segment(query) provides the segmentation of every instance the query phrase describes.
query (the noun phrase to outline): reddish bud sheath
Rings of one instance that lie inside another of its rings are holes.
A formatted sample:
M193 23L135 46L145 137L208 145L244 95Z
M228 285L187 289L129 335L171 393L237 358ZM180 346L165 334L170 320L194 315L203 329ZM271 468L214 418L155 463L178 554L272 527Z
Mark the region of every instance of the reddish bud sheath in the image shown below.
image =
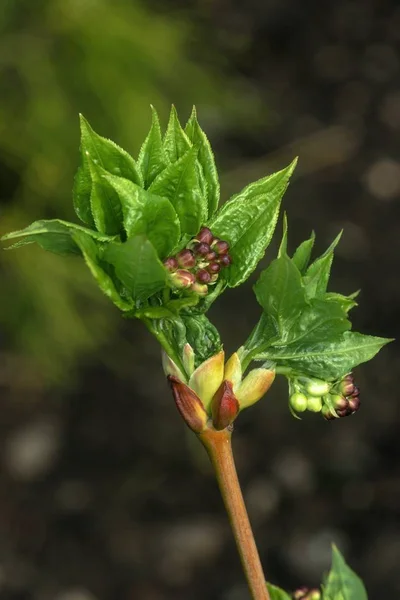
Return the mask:
M214 238L212 233L210 229L206 227L202 227L198 234L196 235L196 239L200 242L205 242L205 243L210 245L212 242Z
M193 249L196 255L201 256L206 256L210 251L210 245L204 242L201 242L194 245Z
M212 249L205 257L206 261L210 261L208 262L215 260L217 258L217 254Z
M339 388L341 393L345 396L350 396L353 392L355 388L354 384L352 382L348 381L342 381Z
M352 413L357 411L359 409L360 405L360 399L358 396L356 397L349 398L348 403L349 408Z
M211 407L214 427L218 430L222 430L229 426L235 419L239 412L240 407L238 401L233 393L232 384L230 381L224 380L212 399Z
M174 376L170 375L167 378L171 387L172 392L177 408L185 422L195 433L201 433L206 428L207 422L207 414L200 399L193 390Z
M211 276L209 272L205 269L199 269L196 274L196 277L197 281L203 284L206 284L210 282Z
M193 274L186 270L182 269L178 269L171 277L176 287L181 288L186 288L191 286L195 282L195 278Z
M221 266L219 263L215 262L212 262L208 265L207 269L210 274L214 274L219 272L221 268Z
M223 240L219 240L213 244L213 248L218 254L222 255L227 254L227 253L229 249L229 243Z
M232 262L231 256L227 254L223 254L225 255L220 256L219 261L222 266L225 267L229 266Z
M182 249L176 256L177 261L180 267L190 268L195 266L196 262L195 256L194 256L193 252L189 249Z
M163 263L165 267L168 271L173 272L178 268L178 264L177 260L173 257L168 257L170 258L165 259Z

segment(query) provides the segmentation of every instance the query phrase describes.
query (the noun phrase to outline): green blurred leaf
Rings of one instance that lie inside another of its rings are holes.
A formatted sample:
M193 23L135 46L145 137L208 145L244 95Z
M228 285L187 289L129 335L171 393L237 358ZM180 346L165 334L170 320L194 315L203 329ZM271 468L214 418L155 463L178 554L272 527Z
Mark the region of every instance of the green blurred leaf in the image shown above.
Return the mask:
M178 217L174 208L168 199L151 193L125 179L104 173L104 178L117 194L122 205L124 225L128 238L141 234L145 234L157 251L159 256L164 259L180 240L180 226Z
M152 124L149 132L140 150L139 156L137 161L141 171L144 183L144 187L147 189L158 175L165 169L168 164L168 159L164 149L159 119L156 111L153 106L151 106L152 114Z
M109 205L108 209L101 210L99 216L96 211L99 203L91 201L92 191L92 178L93 172L90 167L90 161L111 173L128 179L139 185L143 184L140 172L137 168L134 160L126 151L110 140L99 136L91 127L85 118L80 114L81 139L80 151L81 155L81 164L75 177L73 194L74 204L77 215L87 224L93 226L94 222L103 234L110 228L113 233L117 233L116 218L111 218L110 223L111 227L107 227L114 203L112 197L107 203L107 190L101 190L102 202Z
M192 144L180 124L176 110L174 105L172 105L169 121L163 144L165 152L171 162L175 162L185 154L192 146Z
M285 169L249 185L223 205L209 225L215 235L222 239L227 240L230 244L230 253L234 263L228 268L226 277L229 287L237 286L247 279L262 257L274 231L279 212L280 203L296 164L296 159Z
M323 296L325 294L329 280L331 267L334 254L334 250L341 237L342 233L341 231L326 251L309 266L305 274L303 279L306 290L306 294L308 298L319 297Z
M0 240L6 241L18 238L24 238L6 249L13 249L28 244L36 242L44 249L54 253L62 255L75 254L81 254L80 246L76 243L74 236L75 232L81 232L96 240L104 242L115 240L115 237L104 235L79 225L56 219L52 220L40 220L33 223L24 229L6 234Z
M270 597L270 600L291 600L291 596L285 592L285 591L280 588L269 583L266 583Z
M73 235L75 242L79 247L90 270L104 294L109 297L116 306L123 311L130 311L133 307L133 302L121 297L116 288L115 283L105 269L100 256L100 250L93 238L83 231L76 231Z
M325 583L323 590L323 600L368 600L366 591L362 581L346 563L343 557L335 545L332 546L332 566Z
M114 242L107 245L102 255L103 259L114 267L116 275L125 287L135 301L144 302L151 296L161 290L165 285L167 276L167 272L159 260L155 249L149 240L143 235L138 235L123 243L118 243Z
M176 162L171 164L154 180L149 189L151 193L168 198L174 207L179 218L181 226L181 232L194 235L199 231L200 227L206 219L207 209L206 201L201 191L196 166L196 162L197 148L192 148L181 158Z
M208 218L212 217L218 207L220 192L219 180L214 157L208 138L198 123L196 111L195 107L193 107L192 113L185 128L186 133L193 145L199 147L198 156L198 163L200 164L207 186L208 214Z
M290 367L299 373L306 374L326 380L333 380L342 377L360 363L366 362L373 358L383 346L393 340L365 335L348 331L341 335L328 340L311 343L305 340L282 347L271 347L255 356L255 360L274 360L281 366Z
M302 274L304 274L308 266L315 240L315 234L316 233L312 232L310 238L301 243L295 252L292 258L294 263Z

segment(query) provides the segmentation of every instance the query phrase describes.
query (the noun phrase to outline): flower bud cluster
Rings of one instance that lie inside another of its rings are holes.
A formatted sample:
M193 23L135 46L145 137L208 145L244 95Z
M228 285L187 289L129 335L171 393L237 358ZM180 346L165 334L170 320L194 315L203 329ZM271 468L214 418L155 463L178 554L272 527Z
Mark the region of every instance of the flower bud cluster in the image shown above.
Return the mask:
M206 295L208 292L208 286L215 284L219 276L221 269L227 267L231 264L232 260L229 254L229 246L228 242L221 240L213 235L210 229L206 227L202 227L198 234L188 243L186 247L175 255L164 260L164 265L171 274L171 280L174 286L179 289L190 289L200 295Z
M331 420L354 414L360 406L359 389L354 383L354 379L352 374L348 374L341 380L333 383L315 379L297 378L290 381L291 392L289 400L289 404L292 410L296 412L303 412L307 410L313 412L321 412L326 420Z
M306 587L302 587L298 589L292 594L293 599L296 600L321 600L321 594L320 590L316 588L310 589Z

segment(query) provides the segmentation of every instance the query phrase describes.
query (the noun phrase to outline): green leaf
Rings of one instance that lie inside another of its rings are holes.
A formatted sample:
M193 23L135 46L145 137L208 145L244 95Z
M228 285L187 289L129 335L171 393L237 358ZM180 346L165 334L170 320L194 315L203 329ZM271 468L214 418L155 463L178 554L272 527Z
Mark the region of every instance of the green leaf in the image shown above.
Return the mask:
M309 342L305 340L282 347L272 347L267 350L256 355L255 360L274 360L281 366L289 367L300 373L327 380L335 380L349 372L356 366L373 358L383 346L393 340L365 335L348 331L341 335L325 341Z
M220 337L218 332L214 325L210 322L206 316L202 314L203 315L187 316L182 315L182 320L186 328L186 340L191 345L195 352L195 366L197 366L212 356L218 353L222 348Z
M354 307L358 305L354 298L358 296L358 291L354 294L347 296L337 293L331 292L327 293L323 296L324 301L329 302L334 302L339 304L346 313L350 311Z
M269 583L267 583L267 588L270 596L270 600L291 600L291 596L285 592L285 591L280 588Z
M56 219L52 220L40 220L33 223L24 229L6 234L2 237L2 241L6 241L19 238L24 238L6 249L13 249L28 244L36 242L44 249L60 255L77 254L81 254L81 250L74 238L75 232L81 232L100 242L114 241L115 237L103 235L79 225Z
M151 193L125 179L104 173L103 177L113 189L118 196L122 206L124 226L128 238L141 234L145 234L157 251L160 257L164 259L180 240L180 226L178 217L174 208L168 199Z
M161 130L158 116L156 111L153 106L151 106L152 114L152 124L149 133L144 142L141 148L138 159L138 165L140 168L144 183L144 187L147 189L158 175L165 169L168 164L168 159L165 152L163 144Z
M151 296L161 290L165 285L167 276L167 272L159 260L155 249L149 240L143 235L138 235L123 243L112 243L108 244L103 253L102 258L114 267L116 275L121 282L135 301L144 302Z
M83 231L75 231L73 235L75 242L79 247L84 257L85 261L103 293L110 298L115 305L123 311L130 311L133 307L133 302L132 302L121 297L116 288L115 283L105 269L100 257L100 250L93 238Z
M207 211L206 201L201 192L196 166L196 160L197 148L192 148L181 158L176 162L171 164L154 180L149 189L151 193L168 198L174 207L179 218L181 226L181 232L194 235L198 232L206 217Z
M323 600L368 600L366 591L362 581L346 563L340 552L334 544L332 550L332 566L325 583L323 593Z
M249 185L222 206L209 225L215 235L222 239L227 240L230 244L230 253L234 263L228 268L226 277L229 287L236 287L246 280L262 257L274 231L279 212L280 203L296 164L296 159L285 169Z
M315 240L315 234L316 233L312 232L310 238L299 245L294 254L292 259L294 263L302 274L304 274L308 266Z
M122 208L118 193L116 191L104 175L108 173L105 169L96 164L89 158L89 165L92 184L90 200L92 212L97 230L103 233L110 234L121 234L123 230ZM127 180L120 178L124 181L133 184Z
M260 319L243 346L246 357L249 353L253 354L255 351L259 353L279 338L275 322L272 317L263 312Z
M334 250L340 239L343 232L340 232L324 254L314 261L308 268L303 279L306 290L307 297L310 298L323 296L325 294L329 280L330 272L334 254Z
M182 127L181 127L175 107L172 104L168 126L163 145L170 162L175 162L185 154L192 146L192 144Z
M273 318L281 341L287 340L290 336L290 331L295 325L300 315L307 307L304 288L302 284L300 273L289 257L284 255L271 262L270 266L262 272L257 282L254 287L255 294L258 301L268 315Z
M287 256L288 231L288 226L287 217L286 213L284 213L283 220L283 234L280 246L278 252L278 258L279 258L283 256Z
M186 134L193 145L199 147L198 157L198 161L202 169L207 186L208 214L209 219L213 215L217 208L219 202L220 188L218 174L213 153L208 138L198 123L196 111L195 107L193 107L192 113L185 128Z
M99 136L91 127L84 117L80 114L81 138L80 152L81 154L81 164L75 177L73 193L75 211L81 220L92 227L96 221L96 215L92 214L91 196L92 188L92 179L90 171L89 157L93 162L111 173L128 179L140 185L143 184L142 178L134 160L126 151L110 140Z

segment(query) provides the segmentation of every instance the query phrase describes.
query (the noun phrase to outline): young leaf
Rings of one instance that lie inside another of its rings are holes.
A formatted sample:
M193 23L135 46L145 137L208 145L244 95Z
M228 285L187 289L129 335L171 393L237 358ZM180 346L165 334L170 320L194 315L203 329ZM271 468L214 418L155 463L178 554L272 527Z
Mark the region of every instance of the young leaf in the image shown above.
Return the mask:
M150 131L143 144L140 151L137 163L141 171L144 183L144 187L147 189L158 175L163 171L168 164L168 159L164 150L159 120L156 110L151 105L152 115L152 123Z
M151 193L168 198L174 207L179 218L181 226L181 232L194 235L199 231L201 224L206 220L207 208L206 201L201 192L196 166L196 162L197 148L192 148L181 158L176 162L171 164L154 180L149 189Z
M267 269L263 271L254 287L255 294L258 301L263 308L267 315L273 318L282 342L290 336L290 331L295 324L302 312L306 309L307 305L304 288L302 284L300 273L288 256L284 255L273 261Z
M283 220L283 234L280 246L278 252L278 258L279 258L283 256L287 256L288 231L288 226L287 217L286 213L284 213Z
M186 340L191 345L195 352L195 366L197 366L216 354L221 350L222 346L218 331L205 315L186 316L182 315L182 320L186 328Z
M102 258L114 267L116 275L135 301L145 301L151 296L162 289L165 286L167 274L165 269L159 260L156 251L150 241L143 235L138 235L123 243L111 243L107 245L103 253Z
M2 237L2 241L6 241L19 238L23 238L7 249L13 249L28 244L36 242L44 249L60 255L77 254L81 254L81 250L74 238L74 233L81 232L100 242L114 241L115 237L104 235L76 224L55 219L53 220L41 220L33 223L24 229L6 234Z
M272 237L278 216L280 203L296 164L296 159L285 169L249 185L223 205L209 224L214 234L230 243L230 254L234 263L228 268L226 277L229 287L236 287L246 280L262 257Z
M259 353L279 339L279 337L274 319L270 316L263 312L260 319L243 346L245 356L251 353L257 352Z
M218 175L213 154L209 140L197 121L197 116L195 107L193 107L192 113L184 130L192 144L199 147L198 157L198 161L202 169L207 186L208 215L209 219L214 213L217 208L219 201L220 188Z
M277 362L280 366L289 367L300 373L327 380L333 380L342 377L360 363L366 362L373 358L383 346L393 340L365 335L348 331L343 334L334 338L323 341L311 342L305 340L282 347L271 347L255 356L254 360L272 360Z
M175 107L172 105L166 134L164 140L164 147L166 154L171 162L175 162L185 154L192 146L192 144L182 127L181 127Z
M96 244L93 238L83 231L74 231L73 238L80 249L88 266L98 285L105 295L109 297L118 308L123 311L130 311L133 307L133 302L122 298L116 288L115 283L103 267L99 253L99 248Z
M270 596L270 600L291 600L291 597L285 591L280 588L269 583L267 583L267 588Z
M358 295L358 291L355 296L354 294L347 296L337 293L332 292L324 294L323 298L325 302L331 302L338 303L347 314L350 310L354 307L358 305L354 298Z
M123 230L122 208L118 193L104 176L108 172L89 158L88 161L92 183L90 202L97 231L111 235L116 234L121 234ZM132 183L126 180L119 178L128 183Z
M326 292L328 283L334 254L334 250L340 239L343 232L340 232L324 254L314 261L308 268L303 279L306 290L307 298L320 297Z
M332 552L332 566L326 580L323 592L323 600L367 600L367 594L363 582L346 563L336 546L333 545Z
M80 114L81 136L81 143L80 147L81 157L81 164L75 177L73 193L74 205L77 214L79 218L89 225L93 226L96 221L95 215L92 216L90 199L92 187L92 180L90 171L89 158L96 164L113 174L126 178L139 185L143 184L142 178L134 160L127 152L111 141L98 135L91 127L84 117Z
M124 226L128 238L141 234L145 234L155 248L161 258L165 258L178 242L180 237L180 226L178 217L174 208L168 199L151 193L125 179L110 175L106 173L102 176L118 196L122 206Z
M315 238L315 234L316 233L312 232L310 237L307 241L302 242L296 250L292 258L294 263L302 274L304 274L308 266L311 255L312 249L314 245Z

